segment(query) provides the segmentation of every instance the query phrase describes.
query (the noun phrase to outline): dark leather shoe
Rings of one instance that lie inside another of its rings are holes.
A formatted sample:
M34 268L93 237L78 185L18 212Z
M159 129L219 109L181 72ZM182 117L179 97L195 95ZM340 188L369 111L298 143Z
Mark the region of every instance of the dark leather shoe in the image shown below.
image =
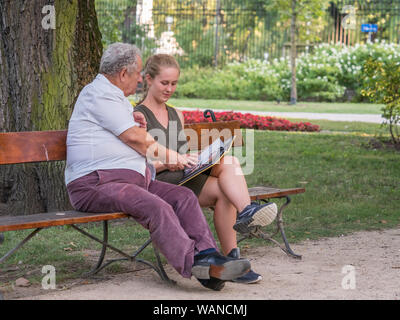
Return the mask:
M212 277L209 278L211 279L197 279L204 287L217 291L219 291L223 289L225 285L226 280L222 280Z
M250 262L246 259L238 259L224 256L217 252L213 252L213 253L197 255L194 258L194 263L192 269L192 275L199 279L210 279L210 277L216 278L220 280L232 280L237 278L243 275L249 271L251 267Z

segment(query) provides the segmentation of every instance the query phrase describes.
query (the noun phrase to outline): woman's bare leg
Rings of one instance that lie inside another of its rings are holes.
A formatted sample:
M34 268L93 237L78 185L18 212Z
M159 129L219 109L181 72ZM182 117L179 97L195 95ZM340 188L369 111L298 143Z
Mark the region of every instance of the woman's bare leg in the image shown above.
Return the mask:
M251 203L246 181L244 176L239 162L237 158L232 156L226 156L221 159L219 164L215 165L212 169L211 176L218 178L218 184L221 190L229 201L234 205L238 212L242 211L245 207Z
M214 207L214 225L216 229L217 235L220 242L222 251L224 255L227 255L232 249L237 247L236 231L232 228L236 221L237 210L233 204L229 201L221 190L217 178L210 176L207 180L199 196L199 202L202 207Z

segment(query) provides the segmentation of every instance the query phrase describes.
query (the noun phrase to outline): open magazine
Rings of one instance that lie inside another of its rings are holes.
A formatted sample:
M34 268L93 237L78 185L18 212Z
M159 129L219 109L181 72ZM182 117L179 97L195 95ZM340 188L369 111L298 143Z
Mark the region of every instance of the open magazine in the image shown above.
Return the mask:
M196 166L190 168L184 169L184 174L182 180L178 182L178 185L181 185L195 177L201 173L215 165L225 154L229 152L235 138L233 135L232 137L223 142L220 138L216 140L210 145L206 148L202 150L198 157L198 162Z

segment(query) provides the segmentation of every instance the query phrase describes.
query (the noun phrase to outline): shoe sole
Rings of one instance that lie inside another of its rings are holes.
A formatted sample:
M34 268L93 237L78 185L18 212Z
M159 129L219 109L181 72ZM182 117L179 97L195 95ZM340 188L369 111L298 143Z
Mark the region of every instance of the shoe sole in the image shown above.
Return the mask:
M226 281L210 277L210 279L208 280L202 279L198 279L203 286L209 289L216 291L220 291L225 287L225 283ZM208 282L204 283L201 281L204 280Z
M249 227L256 226L266 226L272 223L275 219L277 215L277 205L274 203L271 204L266 206L262 208L258 211L255 214L252 218L252 222L248 224Z
M227 281L235 279L240 277L247 273L251 267L250 261L244 259L240 260L229 261L221 265L197 265L192 268L192 275L199 279L210 279L211 276L218 279Z
M275 203L270 203L272 204L266 206L262 208L246 221L244 221L239 224L235 224L233 228L237 231L243 233L249 232L248 228L250 227L259 226L263 227L268 225L272 223L275 219L278 211L277 206Z
M225 286L225 281L221 280L220 282L212 287L208 287L211 289L215 291L221 291Z
M245 284L252 284L260 282L262 279L262 278L260 275L257 279L249 281L239 279L235 279L231 280L231 282Z

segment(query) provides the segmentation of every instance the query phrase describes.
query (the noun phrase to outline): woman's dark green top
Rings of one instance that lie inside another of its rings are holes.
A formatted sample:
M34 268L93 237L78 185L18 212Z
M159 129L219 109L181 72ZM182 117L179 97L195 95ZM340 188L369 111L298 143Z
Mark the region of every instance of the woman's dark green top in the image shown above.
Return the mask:
M184 132L183 127L177 112L173 107L167 106L168 118L168 127L166 128L159 122L153 112L143 104L135 107L135 111L139 111L145 116L147 123L147 130L154 138L159 143L170 149L178 152L182 154L186 153L188 151L188 147L185 133ZM164 171L157 173L156 178L158 180L174 184L177 184L183 177L183 170L175 171L164 170ZM192 191L198 196L209 175L209 172L198 175L183 185L193 190Z

